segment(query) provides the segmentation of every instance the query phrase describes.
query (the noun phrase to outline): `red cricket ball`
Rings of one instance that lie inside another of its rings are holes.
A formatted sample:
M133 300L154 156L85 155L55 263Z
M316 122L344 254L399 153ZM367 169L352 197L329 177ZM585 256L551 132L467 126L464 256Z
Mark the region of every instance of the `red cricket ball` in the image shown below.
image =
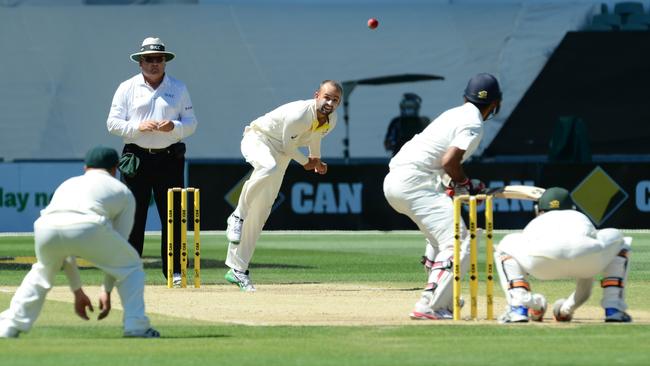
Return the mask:
M378 20L374 18L370 18L367 23L368 27L368 28L373 29L377 28L379 24Z

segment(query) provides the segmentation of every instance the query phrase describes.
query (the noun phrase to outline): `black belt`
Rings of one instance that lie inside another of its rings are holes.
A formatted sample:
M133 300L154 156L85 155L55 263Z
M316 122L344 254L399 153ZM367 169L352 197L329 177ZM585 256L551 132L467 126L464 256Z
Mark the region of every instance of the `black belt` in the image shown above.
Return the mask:
M152 154L156 154L168 152L169 151L169 147L165 148L144 148L139 146L135 144L127 144L127 149L131 149L146 153Z

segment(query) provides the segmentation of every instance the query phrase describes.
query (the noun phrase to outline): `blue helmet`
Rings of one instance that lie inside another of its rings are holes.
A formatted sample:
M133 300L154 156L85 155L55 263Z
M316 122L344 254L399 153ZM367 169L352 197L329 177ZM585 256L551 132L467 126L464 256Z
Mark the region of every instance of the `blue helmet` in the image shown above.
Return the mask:
M480 73L473 77L468 83L463 96L469 101L473 103L486 105L491 103L494 101L502 99L502 94L497 80L493 75L486 73Z

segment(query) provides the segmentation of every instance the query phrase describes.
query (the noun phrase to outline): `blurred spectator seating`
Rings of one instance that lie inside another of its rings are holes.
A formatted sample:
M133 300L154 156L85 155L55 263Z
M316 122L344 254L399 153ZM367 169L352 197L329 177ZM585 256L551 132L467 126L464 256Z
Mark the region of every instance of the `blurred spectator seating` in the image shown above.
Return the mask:
M602 14L597 14L593 16L592 21L592 25L596 25L598 27L609 27L609 30L619 30L622 23L621 18L618 14L606 13L600 13Z
M647 25L635 23L625 23L620 26L620 30L623 31L648 31L649 29Z
M622 18L622 23L626 23L629 16L633 14L644 14L643 4L640 2L621 2L614 5L614 14L618 14Z
M593 16L590 24L584 30L591 31L646 31L650 30L650 14L644 12L643 4L640 2L621 2L614 4L613 12L609 12L607 4L601 4L601 13Z
M647 27L650 27L650 14L644 13L634 13L636 14L631 14L627 19L626 24L639 24L643 25Z

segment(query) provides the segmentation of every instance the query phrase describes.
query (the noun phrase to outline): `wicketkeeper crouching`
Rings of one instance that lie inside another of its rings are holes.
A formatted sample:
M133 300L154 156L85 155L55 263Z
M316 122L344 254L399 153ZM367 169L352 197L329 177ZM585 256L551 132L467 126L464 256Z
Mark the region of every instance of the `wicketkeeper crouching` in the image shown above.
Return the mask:
M498 318L501 323L542 321L547 307L547 302L543 295L531 292L531 288L528 278L529 274L538 279L545 280L572 278L576 280L576 290L565 299L558 299L553 306L553 315L556 320L562 322L571 321L576 310L589 299L595 275L602 275L600 283L603 290L601 305L604 309L604 322L632 322L631 316L625 312L627 308L624 290L626 284L629 265L629 257L632 239L624 236L619 230L610 228L597 230L585 215L575 210L568 191L564 188L554 187L546 190L539 201L539 215L528 224L521 233L514 233L506 235L495 250L495 263L508 304L507 311Z

